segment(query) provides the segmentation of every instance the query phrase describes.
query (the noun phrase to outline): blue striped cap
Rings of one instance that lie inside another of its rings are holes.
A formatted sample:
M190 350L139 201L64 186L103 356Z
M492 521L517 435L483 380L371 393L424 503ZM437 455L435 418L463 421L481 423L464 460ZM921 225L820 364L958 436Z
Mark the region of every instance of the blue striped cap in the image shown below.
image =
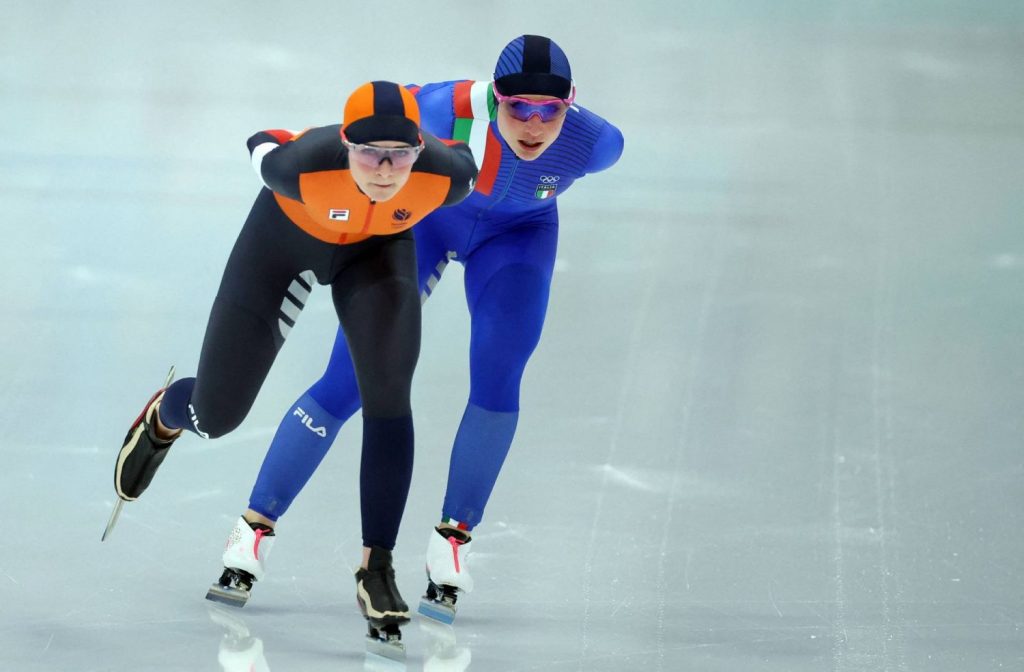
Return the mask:
M559 46L549 38L535 35L524 35L514 39L502 50L495 67L494 78L496 87L501 94L509 96L527 94L548 95L566 99L571 95L572 77L568 58Z

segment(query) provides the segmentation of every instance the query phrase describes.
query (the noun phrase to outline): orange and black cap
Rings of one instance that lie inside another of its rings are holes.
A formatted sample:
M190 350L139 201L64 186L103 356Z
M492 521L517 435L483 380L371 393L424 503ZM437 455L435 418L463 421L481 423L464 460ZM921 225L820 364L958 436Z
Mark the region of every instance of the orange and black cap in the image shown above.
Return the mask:
M416 145L421 144L420 127L420 116L417 102L410 92L396 83L383 81L373 81L362 85L350 95L345 105L344 114L343 132L350 142L364 144L379 141L396 141Z

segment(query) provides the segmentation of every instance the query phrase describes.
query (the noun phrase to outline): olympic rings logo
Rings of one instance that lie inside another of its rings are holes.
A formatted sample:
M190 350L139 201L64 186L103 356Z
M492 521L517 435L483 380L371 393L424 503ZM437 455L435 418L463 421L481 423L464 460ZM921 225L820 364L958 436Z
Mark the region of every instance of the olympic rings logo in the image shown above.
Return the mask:
M543 175L539 178L541 183L549 184L558 182L560 180L560 176L551 176Z

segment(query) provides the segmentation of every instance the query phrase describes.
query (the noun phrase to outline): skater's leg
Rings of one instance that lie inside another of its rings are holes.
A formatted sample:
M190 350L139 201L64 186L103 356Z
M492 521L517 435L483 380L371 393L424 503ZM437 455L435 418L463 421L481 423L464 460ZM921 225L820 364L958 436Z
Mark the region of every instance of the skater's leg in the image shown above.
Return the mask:
M539 341L547 308L557 237L557 229L554 225L517 229L492 239L475 251L467 261L465 277L467 299L471 313L470 374L471 381L470 397L452 449L447 492L443 509L444 519L458 521L463 530L470 530L479 522L512 442L518 420L520 383L527 363Z
M468 563L472 547L471 530L480 520L514 436L519 410L519 386L526 363L538 343L546 310L557 237L555 226L518 229L489 240L467 258L465 280L471 315L471 387L470 398L453 447L441 526L431 530L426 556L428 588L419 608L421 615L449 624L455 619L458 594L474 589Z
M218 438L235 429L247 414L278 352L272 336L272 328L264 319L218 296L211 312L196 377L182 379L169 386L160 409L160 420L169 427L187 429L204 438Z
M166 431L187 429L207 438L222 436L236 427L246 415L274 359L302 306L294 303L288 288L304 274L295 260L325 258L322 249L310 245L311 239L289 223L269 192L264 190L256 200L230 256L211 312L203 345L197 377L182 379L154 396L129 431L115 464L115 488L121 499L134 500L145 490L175 437Z
M369 624L369 634L375 645L400 641L399 625L409 620L408 605L403 601L395 582L391 556L408 493L413 457L413 434L410 402L411 380L420 346L420 301L417 290L415 246L410 232L378 241L363 254L348 260L331 282L335 305L347 338L359 386L363 412L363 438L360 486L364 557L356 577L358 603Z
M320 464L344 423L359 407L359 390L343 330L339 328L329 364L322 378L292 405L281 422L268 451L249 499L249 508L244 515L247 520L273 526L286 511Z
M246 520L273 528L314 473L329 449L342 425L358 410L360 405L358 385L343 328L339 327L326 372L286 413L268 450L250 497L248 510L243 514ZM427 220L418 227L415 238L420 296L424 302L436 285L449 261L449 255L439 230Z
M299 264L317 256L306 237L284 217L269 191L264 190L257 199L228 260L207 326L196 377L179 380L167 389L159 413L160 421L169 428L190 430L205 438L223 436L237 427L248 413L280 348L304 305L308 289L303 294L298 288L309 288L314 277Z
M336 308L347 338L359 386L363 412L363 438L360 484L364 547L393 548L407 498L413 463L413 429L410 402L411 381L420 346L420 300L417 292L415 250L411 235L399 234L379 243L378 249L352 261L338 275L332 284Z

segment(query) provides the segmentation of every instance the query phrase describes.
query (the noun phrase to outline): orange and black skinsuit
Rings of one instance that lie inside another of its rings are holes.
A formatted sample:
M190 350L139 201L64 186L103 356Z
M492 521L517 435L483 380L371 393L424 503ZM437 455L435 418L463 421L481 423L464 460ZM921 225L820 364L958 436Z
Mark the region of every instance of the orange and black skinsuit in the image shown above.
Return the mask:
M258 195L228 261L209 319L196 377L179 380L166 390L159 415L166 426L184 428L208 438L224 435L239 425L247 414L277 354L316 282L330 287L338 318L348 338L364 412L363 474L372 473L370 492L363 492L364 508L378 496L403 498L408 491L413 452L410 388L420 344L420 303L412 226L436 208L457 203L469 194L478 170L467 146L422 133L425 148L412 168L408 182L390 201L377 203L361 192L353 180L338 125L314 128L294 137L283 131L260 132L249 139L249 147L266 188ZM384 546L397 531L399 520L377 521L383 531L369 530L369 542ZM388 464L409 464L409 473L392 473ZM314 422L306 423L311 432L318 431Z

